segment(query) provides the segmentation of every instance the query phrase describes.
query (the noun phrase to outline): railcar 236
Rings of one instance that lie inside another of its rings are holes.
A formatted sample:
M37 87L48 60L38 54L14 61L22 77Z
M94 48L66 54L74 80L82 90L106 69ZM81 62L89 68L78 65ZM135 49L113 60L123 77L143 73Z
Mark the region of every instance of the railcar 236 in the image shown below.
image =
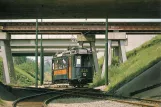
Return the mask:
M52 81L54 84L63 83L69 83L69 85L71 85L75 87L82 87L87 84L92 82L93 78L94 65L93 62L92 52L84 48L75 48L68 51L64 52L60 54L58 54L53 58L52 63Z

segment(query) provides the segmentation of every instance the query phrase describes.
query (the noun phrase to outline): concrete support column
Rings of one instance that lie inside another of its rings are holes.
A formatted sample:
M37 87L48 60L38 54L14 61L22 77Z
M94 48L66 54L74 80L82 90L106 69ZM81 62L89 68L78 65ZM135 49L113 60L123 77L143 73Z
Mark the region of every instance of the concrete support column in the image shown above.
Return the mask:
M112 65L111 64L112 59L111 48L111 40L108 40L108 66ZM102 71L101 78L103 78L105 74L105 57L104 59L103 66L102 67ZM104 54L104 56L105 56L105 55Z
M8 33L0 32L0 38L1 50L1 54L3 61L4 74L5 78L4 76L5 81L7 84L11 82L10 76L12 77L12 81L16 80L15 79L15 77L14 66L12 56L10 44L10 35L6 34Z
M95 67L95 71L98 72L99 70L98 60L97 55L95 44L95 42L91 42L92 50L94 62Z
M124 40L120 40L119 44L120 50L120 56L121 62L123 62L124 63L127 59L125 47L125 41Z
M111 48L111 40L108 40L108 66L112 65L111 64L112 59Z
M1 44L1 50L3 62L3 72L4 76L3 79L4 77L4 81L7 85L8 84L11 82L10 79L10 75L9 70L10 72L9 65L7 55L6 45L5 44L3 40L0 40Z
M102 68L101 78L103 78L105 74L105 58L104 56L104 60ZM104 52L104 54L105 54L105 53Z

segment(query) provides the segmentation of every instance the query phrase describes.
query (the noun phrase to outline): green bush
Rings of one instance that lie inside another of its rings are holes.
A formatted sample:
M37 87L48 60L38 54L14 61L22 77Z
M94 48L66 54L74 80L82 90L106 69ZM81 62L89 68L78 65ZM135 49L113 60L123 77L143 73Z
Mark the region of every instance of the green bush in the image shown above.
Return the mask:
M21 69L15 66L16 77L17 83L16 85L20 85L25 86L34 85L34 81L36 80L27 73Z
M0 97L0 106L4 106L4 103Z
M111 63L112 61L111 66L118 66L120 64L119 61L119 57L117 56L115 57L113 57Z
M27 58L26 62L24 63L20 63L22 64L16 65L16 66L26 72L31 76L34 78L35 78L35 61L34 61L31 59ZM39 74L40 73L40 69L38 69ZM38 74L38 81L40 77L39 76Z
M105 83L105 79L103 79L105 78L101 79L101 71L97 72L94 74L93 81L94 82L89 85L90 88L102 85Z

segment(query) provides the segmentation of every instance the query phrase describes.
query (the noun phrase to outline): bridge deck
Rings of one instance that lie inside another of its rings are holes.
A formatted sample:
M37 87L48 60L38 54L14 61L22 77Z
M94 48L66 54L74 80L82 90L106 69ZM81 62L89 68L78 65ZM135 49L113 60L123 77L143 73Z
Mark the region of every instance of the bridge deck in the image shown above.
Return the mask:
M23 19L50 18L106 18L107 16L110 18L160 18L160 11L161 1L159 0L30 0L26 2L26 0L17 0L19 1L13 0L0 0L0 19Z

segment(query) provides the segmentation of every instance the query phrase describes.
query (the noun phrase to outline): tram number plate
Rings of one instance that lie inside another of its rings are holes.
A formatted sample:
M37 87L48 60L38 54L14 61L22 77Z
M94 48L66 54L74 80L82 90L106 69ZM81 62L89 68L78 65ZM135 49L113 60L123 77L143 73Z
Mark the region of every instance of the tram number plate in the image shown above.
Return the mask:
M88 72L88 69L81 69L81 72Z

